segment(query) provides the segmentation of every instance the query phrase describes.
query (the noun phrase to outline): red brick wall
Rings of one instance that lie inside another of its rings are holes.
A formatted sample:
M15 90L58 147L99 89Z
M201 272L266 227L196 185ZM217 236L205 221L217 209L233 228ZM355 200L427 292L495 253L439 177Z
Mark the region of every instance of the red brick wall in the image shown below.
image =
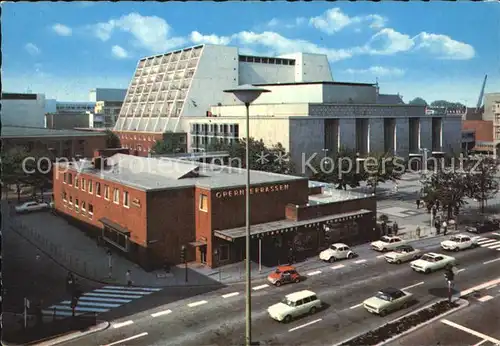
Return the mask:
M115 131L119 138L122 147L137 150L137 156L148 156L149 151L154 145L157 140L163 140L163 134L161 133L144 132L130 131Z
M464 130L473 129L475 130L475 137L476 141L493 142L493 121L477 120L466 120L462 122L462 127Z
M312 205L308 206L302 205L298 207L291 205L287 206L287 218L298 221L306 220L320 217L328 215L338 214L351 212L362 209L366 209L376 213L376 197L368 197L364 199L359 199L326 204Z

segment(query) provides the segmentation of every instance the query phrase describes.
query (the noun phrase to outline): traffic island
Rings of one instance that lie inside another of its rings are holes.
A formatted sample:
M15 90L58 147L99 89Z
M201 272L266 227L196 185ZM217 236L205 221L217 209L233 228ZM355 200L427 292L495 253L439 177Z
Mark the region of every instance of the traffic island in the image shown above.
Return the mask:
M336 346L377 345L383 345L407 334L426 324L433 322L433 321L468 305L468 301L460 299L456 301L450 302L447 300L443 300L401 317L382 326L374 330L362 334L341 343Z

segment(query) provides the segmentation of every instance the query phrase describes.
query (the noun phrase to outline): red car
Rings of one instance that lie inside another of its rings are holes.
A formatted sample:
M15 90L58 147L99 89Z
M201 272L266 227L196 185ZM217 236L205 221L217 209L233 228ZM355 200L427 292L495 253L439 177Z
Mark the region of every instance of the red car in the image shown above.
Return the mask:
M278 287L283 284L292 283L297 283L301 281L301 277L294 266L279 266L273 273L269 274L268 279L269 282Z

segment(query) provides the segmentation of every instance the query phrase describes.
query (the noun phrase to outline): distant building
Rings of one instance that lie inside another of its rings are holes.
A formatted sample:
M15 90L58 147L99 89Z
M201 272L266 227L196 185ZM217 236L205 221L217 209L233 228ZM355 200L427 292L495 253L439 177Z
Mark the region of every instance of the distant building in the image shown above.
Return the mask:
M96 103L100 101L116 101L123 102L125 98L127 89L106 88L97 88L89 90L89 101Z
M40 127L44 127L45 101L45 94L11 93L2 93L1 108L1 120L3 126L19 126Z
M61 101L57 101L56 106L56 112L65 113L84 113L87 111L93 111L95 107L95 102L73 102Z
M97 101L95 107L94 112L90 113L89 126L91 128L113 128L120 112L123 101Z
M493 121L479 120L467 120L462 122L462 135L472 131L474 132L474 146L468 151L471 152L490 154L495 154L495 146L493 134ZM472 135L468 134L469 138Z

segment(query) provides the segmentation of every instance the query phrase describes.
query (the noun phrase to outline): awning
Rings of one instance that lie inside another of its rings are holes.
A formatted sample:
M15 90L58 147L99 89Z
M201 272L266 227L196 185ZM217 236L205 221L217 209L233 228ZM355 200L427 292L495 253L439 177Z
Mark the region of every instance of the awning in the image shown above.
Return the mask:
M129 234L130 236L130 231L124 227L114 222L107 218L103 217L104 218L99 219L100 222L109 227L115 230L128 236Z
M203 240L197 240L199 241L189 242L189 246L190 245L194 247L198 247L205 246L207 245L207 242Z
M288 220L283 220L255 225L251 225L250 231L251 233L251 238L260 238L271 235L281 234L298 230L298 227L307 226L318 226L321 224L332 224L345 222L345 221L358 219L365 215L372 213L372 211L364 209L347 213L330 215L312 219L298 221ZM243 227L224 230L215 230L214 235L224 240L233 242L236 239L246 237L246 228Z

